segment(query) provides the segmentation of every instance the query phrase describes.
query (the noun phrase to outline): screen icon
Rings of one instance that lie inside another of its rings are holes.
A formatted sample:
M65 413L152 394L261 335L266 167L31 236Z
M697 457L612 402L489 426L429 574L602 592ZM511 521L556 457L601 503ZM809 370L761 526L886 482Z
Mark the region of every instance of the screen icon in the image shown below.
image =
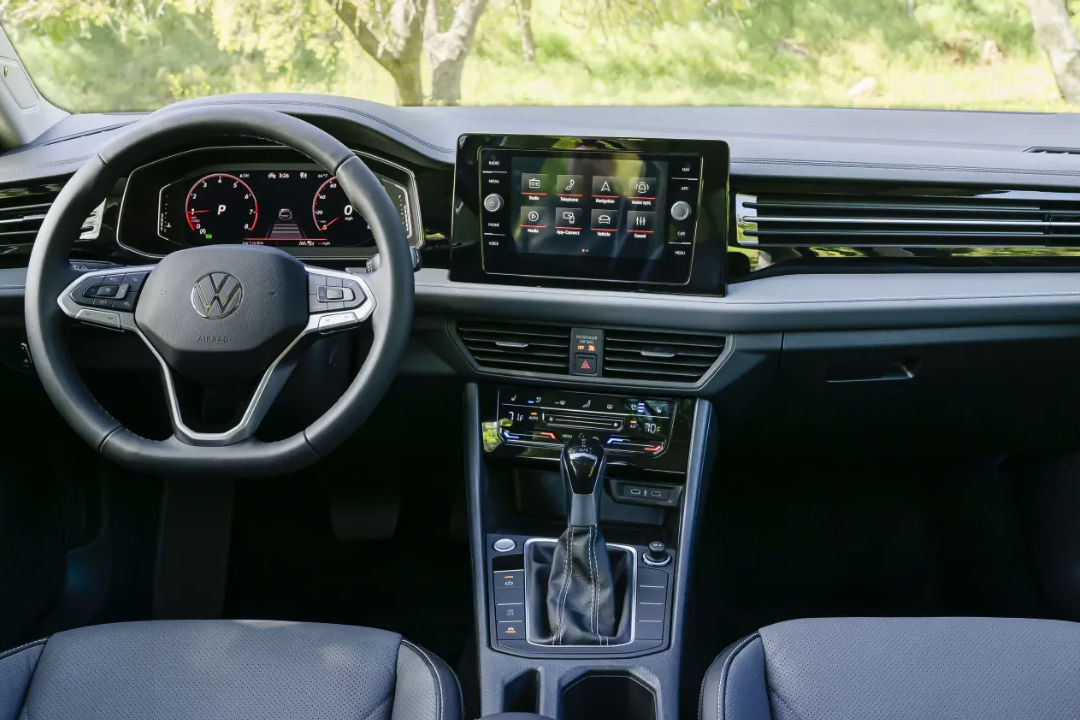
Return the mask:
M646 177L640 177L632 180L630 184L630 195L632 199L636 198L652 200L656 198L656 191L657 183L656 178Z
M549 226L549 209L541 206L524 206L521 210L521 226L525 228L542 228Z
M621 187L618 178L610 176L594 176L592 183L592 194L594 198L618 198L621 194Z
M521 178L521 193L529 195L546 195L547 176L543 174L529 173L522 173Z
M591 211L591 228L595 231L603 231L607 232L616 230L618 226L618 214L610 210L602 209L595 209Z
M580 197L584 195L586 191L584 188L585 183L584 176L580 175L558 175L556 179L556 194L560 197Z
M558 208L556 211L556 227L568 229L576 229L581 227L581 223L583 211L576 208Z
M629 211L627 214L627 228L630 233L652 233L655 228L655 212Z

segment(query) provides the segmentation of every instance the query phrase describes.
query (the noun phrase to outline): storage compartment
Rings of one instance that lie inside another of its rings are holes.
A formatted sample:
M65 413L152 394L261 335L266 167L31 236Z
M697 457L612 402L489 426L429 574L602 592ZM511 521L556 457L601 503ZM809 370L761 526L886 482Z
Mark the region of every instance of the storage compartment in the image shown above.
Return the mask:
M652 688L629 673L609 672L600 671L588 673L569 684L562 692L562 720L656 720L656 697Z

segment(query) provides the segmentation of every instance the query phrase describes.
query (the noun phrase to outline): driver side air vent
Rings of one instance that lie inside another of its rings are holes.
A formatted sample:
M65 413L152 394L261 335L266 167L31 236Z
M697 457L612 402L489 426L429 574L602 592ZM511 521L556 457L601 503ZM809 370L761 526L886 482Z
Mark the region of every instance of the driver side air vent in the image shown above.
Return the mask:
M603 376L611 378L688 383L697 383L715 363L725 348L726 337L720 336L646 331L616 330L606 330L603 364Z
M55 180L27 186L10 186L0 187L0 244L27 245L33 242L41 226L46 214L62 188L63 180ZM96 239L100 224L103 204L98 206L88 218L82 228L80 239Z
M1063 248L1080 247L1080 198L1076 194L1035 191L958 191L951 193L947 190L937 194L903 194L896 192L871 194L771 192L736 195L737 245L750 248L875 248L888 247L913 248L1005 248L1026 247Z
M570 328L550 325L507 323L483 321L458 322L457 330L461 340L478 365L485 368L518 371L564 374L568 374L569 362Z

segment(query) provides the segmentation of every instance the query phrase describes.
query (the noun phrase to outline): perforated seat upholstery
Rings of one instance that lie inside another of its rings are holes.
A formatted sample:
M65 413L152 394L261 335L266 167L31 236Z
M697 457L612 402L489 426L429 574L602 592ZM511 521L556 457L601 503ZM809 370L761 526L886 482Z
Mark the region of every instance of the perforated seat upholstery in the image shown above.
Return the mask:
M1070 720L1080 719L1080 624L1059 621L981 618L841 618L791 621L767 627L727 648L711 665L702 686L699 715L702 720Z
M226 720L230 719L289 720L461 720L460 690L452 672L440 659L393 633L366 628L325 624L224 620L139 622L94 626L55 634L49 638L0 654L0 720Z

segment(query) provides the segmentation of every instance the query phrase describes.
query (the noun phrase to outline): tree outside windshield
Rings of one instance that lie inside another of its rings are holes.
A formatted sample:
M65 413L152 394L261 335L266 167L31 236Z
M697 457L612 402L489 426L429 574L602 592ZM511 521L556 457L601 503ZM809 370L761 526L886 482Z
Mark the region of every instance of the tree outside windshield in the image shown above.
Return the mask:
M772 105L910 107L1001 110L1072 111L1080 104L1080 41L1074 26L1078 0L515 0L0 0L0 21L40 89L52 102L72 111L146 110L187 98L234 92L305 92L330 93L400 104L537 105Z

